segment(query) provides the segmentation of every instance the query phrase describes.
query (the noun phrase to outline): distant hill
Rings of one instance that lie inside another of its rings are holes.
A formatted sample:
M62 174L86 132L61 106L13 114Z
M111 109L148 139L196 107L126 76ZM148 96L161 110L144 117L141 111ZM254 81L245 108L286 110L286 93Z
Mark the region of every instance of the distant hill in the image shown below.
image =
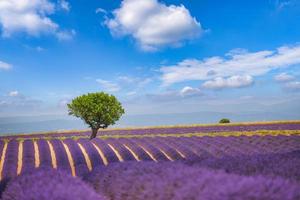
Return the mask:
M114 127L139 126L171 125L182 124L191 124L212 123L216 123L222 118L229 118L232 122L253 121L261 121L284 120L295 120L300 119L300 113L295 112L285 113L280 112L280 107L277 111L269 112L260 112L258 111L238 113L205 112L185 113L162 114L140 115L125 115ZM81 120L62 115L45 115L41 116L34 116L4 117L0 118L0 134L15 133L22 133L46 131L65 130L82 129L86 129L87 127Z

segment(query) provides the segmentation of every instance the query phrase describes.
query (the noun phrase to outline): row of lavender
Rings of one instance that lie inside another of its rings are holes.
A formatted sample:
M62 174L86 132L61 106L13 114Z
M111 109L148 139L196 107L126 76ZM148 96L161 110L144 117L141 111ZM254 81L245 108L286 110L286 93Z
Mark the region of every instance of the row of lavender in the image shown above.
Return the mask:
M130 134L135 135L158 134L173 134L196 133L200 133L223 132L235 132L246 131L269 130L300 130L300 122L287 122L285 123L269 123L263 124L259 123L257 124L225 125L212 125L204 126L198 125L200 126L165 127L157 128L153 127L147 128L125 129L114 129L108 130L110 129L104 131L100 130L98 134L101 135L126 135ZM38 138L48 136L46 137L51 137L55 136L57 137L84 136L82 135L88 136L91 134L90 131L82 132L77 132L76 131L72 132L58 133L38 134L23 135L13 136L5 136L4 138L11 139L9 138L22 137L26 138L31 137L36 137Z
M290 200L300 200L300 182L289 180L289 177L282 177L266 175L264 173L257 175L245 175L229 173L223 170L218 170L205 168L194 165L192 166L177 162L144 162L140 163L136 162L127 162L125 163L115 163L108 166L110 167L99 167L82 178L84 179L73 177L59 170L37 170L32 173L25 174L17 177L9 181L2 193L2 200L9 200L13 199L24 200L54 200L58 199L73 200L129 200L134 199L141 200L164 199L181 200L185 199L204 200L251 200L255 199ZM290 154L298 154L298 157L293 155L287 154L279 155L297 158L294 169L299 166L299 151ZM294 175L299 178L299 173ZM265 163L271 160L265 159ZM270 172L269 168L265 168Z
M124 164L116 163L107 168L102 167L94 171L84 179L99 194L103 194L111 200L122 200L139 199L143 200L162 199L182 200L186 199L203 200L261 200L265 199L280 200L296 200L300 199L300 183L294 180L295 177L300 178L297 168L300 164L299 151L295 155L285 154L280 156L285 156L294 157L295 163L290 162L284 163L290 166L294 166L293 171L295 174L290 173L291 177L279 177L277 171L272 171L269 165L260 169L256 167L255 163L246 167L239 168L241 172L246 168L252 168L256 173L242 175L241 173L236 174L222 170L209 169L204 161L200 167L195 165L191 166L185 165L181 163L174 163L166 162L162 163L146 162L137 164L132 162ZM283 163L281 165L271 162L279 169L282 167L281 173L285 169ZM266 163L270 160L267 156L262 162ZM215 159L217 163L219 159Z
M280 154L300 150L300 135L294 135L292 136L253 136L249 137L245 136L233 137L164 137L142 138L126 138L114 139L110 138L105 140L97 139L90 141L86 139L73 140L71 139L59 140L55 139L51 140L18 140L14 139L9 141L5 140L1 140L0 145L1 160L0 161L0 178L12 177L32 170L36 168L46 168L50 167L67 171L75 176L81 176L89 172L98 166L101 166L116 162L133 161L153 161L157 162L166 161L184 160L190 163L195 163L212 158L236 157L246 155L251 156L273 154Z

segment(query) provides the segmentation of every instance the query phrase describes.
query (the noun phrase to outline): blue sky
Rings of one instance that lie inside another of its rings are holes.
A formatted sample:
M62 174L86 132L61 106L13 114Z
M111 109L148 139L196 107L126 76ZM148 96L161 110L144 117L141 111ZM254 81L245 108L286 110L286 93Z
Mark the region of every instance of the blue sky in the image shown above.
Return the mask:
M300 108L300 25L300 4L297 0L217 1L208 0L172 1L142 0L104 1L62 0L55 1L45 0L1 0L0 8L0 116L39 115L57 114L66 115L66 103L76 96L87 92L104 91L114 94L120 99L124 106L127 114L151 114L199 112L203 111L244 113L249 112L265 112L276 111L283 116Z

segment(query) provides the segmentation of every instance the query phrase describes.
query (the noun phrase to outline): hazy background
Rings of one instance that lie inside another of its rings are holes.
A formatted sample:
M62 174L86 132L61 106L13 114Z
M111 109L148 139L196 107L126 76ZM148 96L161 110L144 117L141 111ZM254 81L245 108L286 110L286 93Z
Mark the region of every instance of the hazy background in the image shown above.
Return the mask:
M31 1L9 0L0 0L0 134L87 128L81 121L68 116L66 106L75 97L86 93L103 91L115 95L125 108L126 113L115 126L143 126L177 124L214 123L225 117L234 122L245 121L262 121L300 119L300 0L254 0L248 1L188 0L91 0L87 1L69 0L37 0Z

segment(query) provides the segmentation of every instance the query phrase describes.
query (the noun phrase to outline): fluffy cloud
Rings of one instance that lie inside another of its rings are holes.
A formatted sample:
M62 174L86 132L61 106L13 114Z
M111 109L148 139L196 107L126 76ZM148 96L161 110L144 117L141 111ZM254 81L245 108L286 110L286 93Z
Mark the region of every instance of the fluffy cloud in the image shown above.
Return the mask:
M278 0L276 1L275 2L275 6L278 12L279 11L280 11L284 9L292 6L296 6L299 2L296 0Z
M56 37L60 40L72 40L75 35L76 35L76 31L72 29L73 30L67 31L60 31L56 33Z
M8 70L12 68L12 65L2 61L0 61L0 70Z
M283 73L279 74L275 76L274 75L274 80L278 81L282 86L283 89L290 91L299 91L300 89L300 82L296 80L295 81L296 77L291 75L290 75L286 73Z
M97 8L95 12L96 12L96 14L100 13L105 14L107 14L107 11L105 9L101 8Z
M233 76L226 78L218 77L212 80L211 80L204 82L202 86L209 89L216 89L233 88L237 88L246 87L253 84L253 79L251 76L247 75L243 76Z
M287 82L293 80L295 77L286 73L282 73L277 75L273 78L277 81L280 82Z
M15 90L16 91L11 91L6 95L0 96L0 111L11 111L13 110L18 111L18 109L25 108L30 110L39 106L42 104L42 101L26 96L20 93L19 91Z
M148 78L125 76L118 76L117 78L109 81L108 80L100 79L96 79L96 82L100 85L102 89L108 92L119 92L120 90L127 96L133 96L137 94L147 85L154 80L150 79L152 78Z
M300 90L300 81L291 81L293 82L289 82L285 84L285 88L287 89L294 90Z
M47 0L0 0L0 24L2 28L2 35L5 37L10 37L13 33L20 32L24 32L30 35L34 36L38 36L41 34L51 34L55 35L59 38L59 34L63 32L59 29L59 25L48 17L55 12L55 4L54 4Z
M103 90L104 90L108 92L116 92L120 90L120 86L117 84L110 81L105 80L101 79L97 79L96 82L99 83Z
M147 85L148 84L153 81L151 78L142 78L134 77L124 76L120 76L119 75L118 80L120 83L121 84L125 86L125 85L128 86L134 86L136 88L141 88Z
M159 93L153 94L147 94L146 97L148 99L155 102L169 102L181 100L190 98L203 96L203 94L199 88L194 88L189 86L185 86L180 90L172 90L164 91Z
M180 95L180 96L184 97L188 96L192 96L201 95L202 94L200 89L198 88L194 88L189 86L185 86L187 87L182 88L179 93Z
M8 93L8 96L13 97L19 96L20 95L18 91L12 91Z
M123 0L120 7L113 11L113 18L107 18L105 23L113 35L118 36L123 36L128 35L134 38L143 50L152 51L164 46L179 46L183 41L192 39L198 37L201 33L203 31L199 22L191 16L189 11L182 5L179 6L173 5L168 6L155 0Z
M176 83L194 80L210 80L215 79L218 77L243 76L256 76L263 75L274 69L287 67L296 64L300 64L300 45L293 46L282 46L273 51L260 51L256 52L240 51L231 51L223 57L212 57L201 59L186 59L172 66L162 66L160 69L162 76L163 85L167 86Z
M65 0L60 0L59 2L61 9L62 9L68 12L69 10L70 12L70 6L69 2L68 2Z

